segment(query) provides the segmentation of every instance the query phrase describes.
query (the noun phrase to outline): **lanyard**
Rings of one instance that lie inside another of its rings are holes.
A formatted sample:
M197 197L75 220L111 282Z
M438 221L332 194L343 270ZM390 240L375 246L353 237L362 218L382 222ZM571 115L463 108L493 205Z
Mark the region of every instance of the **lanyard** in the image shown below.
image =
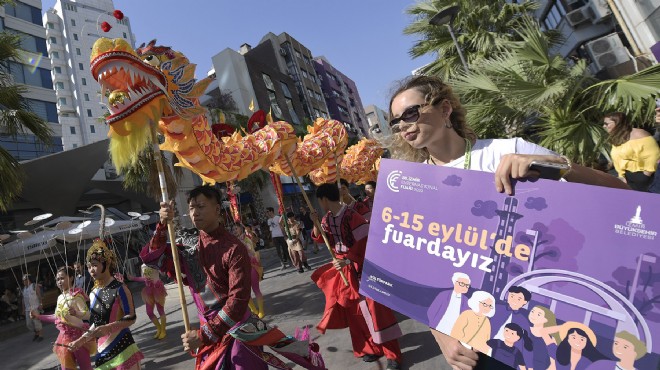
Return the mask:
M472 145L471 140L470 140L467 138L465 138L466 146L465 154L465 158L464 169L468 170L469 168L470 170L471 157L471 153Z

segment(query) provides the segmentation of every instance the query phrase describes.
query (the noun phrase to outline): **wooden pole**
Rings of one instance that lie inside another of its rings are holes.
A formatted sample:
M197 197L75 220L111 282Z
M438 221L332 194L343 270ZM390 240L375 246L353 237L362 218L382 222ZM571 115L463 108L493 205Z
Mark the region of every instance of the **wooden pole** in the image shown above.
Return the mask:
M296 172L294 167L293 167L288 155L283 153L288 165L291 170L292 174L300 189L304 199L310 211L314 209L310 201ZM334 261L336 260L336 256L322 227L318 217L311 217L314 224L316 228L320 233ZM349 285L348 281L342 270L338 270L346 286L350 286Z
M174 227L172 220L169 220L167 224L171 248L172 255L174 263L176 279L178 287L181 308L182 310L184 324L186 333L190 330L190 324L187 309L187 304L184 293L179 260L179 255L176 243L176 239ZM163 166L162 158L159 146L157 133L155 124L150 124L153 148L153 152L157 167L161 192L161 201L169 204L169 197L167 187L165 174Z

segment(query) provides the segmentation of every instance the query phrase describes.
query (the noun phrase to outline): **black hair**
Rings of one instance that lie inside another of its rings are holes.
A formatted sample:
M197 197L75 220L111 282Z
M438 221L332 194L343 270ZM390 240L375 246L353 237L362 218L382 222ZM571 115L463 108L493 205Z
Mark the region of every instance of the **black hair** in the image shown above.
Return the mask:
M266 210L274 213L274 208L272 207L267 207Z
M190 191L188 195L187 202L189 203L200 195L204 195L207 199L214 199L218 204L222 204L221 196L218 190L214 187L206 185L202 185L195 188Z
M318 199L326 198L330 201L339 201L340 194L336 184L330 183L326 183L321 185L317 188L316 195Z
M73 282L75 275L75 271L73 267L69 265L65 266L62 266L58 268L56 273L62 272L69 278L70 282Z
M349 185L349 182L345 179L341 178L340 180L340 184L347 187L348 189Z
M377 185L376 181L367 181L365 185L370 185L374 188L376 188L376 183Z
M295 216L294 212L290 211L286 213L286 217L288 218L292 218L292 220Z
M505 325L505 328L507 328L516 332L519 337L523 340L524 348L528 351L532 351L533 349L533 343L527 332L519 325L515 323L512 322Z
M568 332L566 336L558 346L556 352L557 356L556 357L557 362L564 366L569 365L571 358L571 347L568 341L569 335L575 333L587 339L585 348L582 350L581 355L592 362L608 359L608 357L604 355L595 348L586 332L578 328L571 328Z
M531 300L532 294L526 289L522 287L518 286L511 286L508 291L510 293L522 293L524 297L525 301L529 302Z

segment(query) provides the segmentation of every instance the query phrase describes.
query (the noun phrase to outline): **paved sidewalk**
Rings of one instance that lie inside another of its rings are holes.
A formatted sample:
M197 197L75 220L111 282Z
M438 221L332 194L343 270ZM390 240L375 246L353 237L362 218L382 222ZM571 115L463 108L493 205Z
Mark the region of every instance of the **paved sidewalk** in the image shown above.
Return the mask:
M353 357L348 329L342 330L330 330L323 336L314 328L324 309L324 296L310 279L311 272L299 273L292 268L283 271L279 271L279 263L274 249L261 250L265 274L260 286L265 298L266 320L278 326L287 334L293 334L296 327L311 326L313 338L320 346L328 369L383 370L387 367L385 359L369 364ZM165 285L169 294L165 307L168 317L168 336L162 341L152 339L155 329L146 316L140 294L141 284L131 284L139 320L131 328L138 345L145 355L142 369L194 369L194 361L189 354L183 352L180 340L183 325L176 284ZM0 342L0 354L3 360L2 369L57 369L59 365L52 351L52 343L58 334L53 325L46 325L44 329L45 340L40 343L32 343L32 335L16 324L11 328L0 329L0 337L7 338ZM402 369L421 370L451 370L443 359L434 340L427 327L403 316L399 316L401 328L404 334L400 341L404 359ZM316 254L308 253L308 260L313 269L331 260L326 249ZM197 315L186 286L184 290L188 296L188 311L192 326L197 327Z

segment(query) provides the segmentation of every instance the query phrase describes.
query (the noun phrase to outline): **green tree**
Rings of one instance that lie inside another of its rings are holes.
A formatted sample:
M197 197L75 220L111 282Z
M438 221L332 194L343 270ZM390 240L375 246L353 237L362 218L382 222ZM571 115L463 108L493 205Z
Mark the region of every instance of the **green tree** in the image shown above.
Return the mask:
M536 21L527 19L518 30L520 41L508 43L508 50L495 57L482 60L476 63L470 72L456 77L451 83L456 89L467 109L468 121L480 137L527 136L548 148L566 155L579 163L590 165L600 153L607 155L607 149L603 145L606 135L602 127L602 115L608 111L619 110L629 113L638 122L652 122L653 102L652 97L660 92L660 66L655 66L633 75L614 80L599 81L590 73L585 60L568 61L560 56L551 54L553 40L541 31Z
M0 35L0 133L15 138L22 134L34 135L40 144L47 146L51 145L52 131L47 122L36 114L32 112L28 102L23 96L27 91L27 87L15 83L11 75L10 62L21 62L22 54L20 50L21 36L3 31ZM0 210L6 211L13 200L21 194L24 176L19 163L8 151L0 146L0 171L1 175L0 186ZM8 1L0 1L0 6L5 5Z
M419 40L415 42L409 53L414 58L426 55L435 55L437 59L422 68L421 72L425 74L434 75L447 79L463 72L463 66L447 26L429 25L429 20L438 12L451 6L458 5L462 11L457 14L453 24L458 41L469 65L485 58L490 58L508 49L509 41L517 39L517 34L512 31L519 27L522 19L538 8L538 3L527 1L519 3L502 0L427 0L417 3L405 11L413 17L413 22L404 29L404 34L418 36ZM553 31L550 36L557 37L557 33Z

